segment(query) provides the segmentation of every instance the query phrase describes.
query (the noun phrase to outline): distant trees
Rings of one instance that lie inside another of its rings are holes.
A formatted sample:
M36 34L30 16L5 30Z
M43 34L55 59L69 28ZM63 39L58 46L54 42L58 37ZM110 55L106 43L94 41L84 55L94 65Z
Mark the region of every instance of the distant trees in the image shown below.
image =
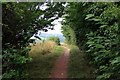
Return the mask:
M60 41L59 37L53 36L52 36L48 38L48 40L53 41L58 45L60 45Z

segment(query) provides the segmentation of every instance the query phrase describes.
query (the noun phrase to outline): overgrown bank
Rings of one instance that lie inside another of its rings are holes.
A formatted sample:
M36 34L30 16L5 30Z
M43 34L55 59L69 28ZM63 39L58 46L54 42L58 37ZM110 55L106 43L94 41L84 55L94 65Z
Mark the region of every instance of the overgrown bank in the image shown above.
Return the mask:
M62 47L57 45L53 42L49 41L45 42L40 44L42 45L38 44L37 43L34 47L33 45L33 50L32 48L30 53L29 53L33 60L28 64L27 65L27 72L29 75L28 74L28 79L37 79L35 78L39 79L44 78L49 78L49 76L56 60L64 51Z
M73 78L80 79L89 80L87 79L91 80L95 79L96 75L94 66L93 66L89 64L89 60L87 59L85 54L80 50L79 49L77 46L73 45L71 45L70 48L71 49L70 52L70 57L68 71L68 78Z

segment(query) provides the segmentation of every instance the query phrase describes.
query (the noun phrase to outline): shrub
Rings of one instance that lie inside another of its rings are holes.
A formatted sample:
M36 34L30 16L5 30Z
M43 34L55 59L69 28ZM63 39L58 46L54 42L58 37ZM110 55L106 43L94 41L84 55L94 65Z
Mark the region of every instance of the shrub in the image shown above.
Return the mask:
M59 38L55 36L52 36L48 38L48 40L53 41L58 45L60 45L60 39Z
M3 51L2 57L3 65L2 69L3 75L3 79L7 78L11 78L9 79L13 78L17 78L19 80L20 77L25 78L27 77L27 72L26 74L25 66L27 63L32 61L32 58L29 57L27 53L28 53L29 49L29 47L23 47L20 49L9 48L5 50L4 48Z

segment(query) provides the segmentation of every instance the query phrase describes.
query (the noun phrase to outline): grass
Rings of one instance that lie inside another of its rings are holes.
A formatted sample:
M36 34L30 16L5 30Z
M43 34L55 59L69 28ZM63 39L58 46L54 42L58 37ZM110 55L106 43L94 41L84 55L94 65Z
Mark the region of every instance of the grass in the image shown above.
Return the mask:
M42 43L38 43L34 46L31 46L31 49L29 53L29 56L33 57L37 57L38 55L42 55L46 54L51 53L51 49L52 51L53 49L56 45L56 43L52 41L46 41Z
M41 55L40 54L42 53L38 53L38 50L37 53L34 53L36 56L33 57L33 61L27 65L27 70L29 74L29 78L49 78L49 76L53 67L54 67L54 64L56 60L63 52L63 48L59 46L55 46L50 52L49 54ZM49 46L50 48L49 44L46 46Z
M86 79L90 79L94 80L91 78L95 78L95 74L93 73L95 69L94 67L88 64L89 61L85 59L85 55L81 52L77 46L71 46L70 57L69 65L68 70L68 77L71 78L84 78L84 80Z

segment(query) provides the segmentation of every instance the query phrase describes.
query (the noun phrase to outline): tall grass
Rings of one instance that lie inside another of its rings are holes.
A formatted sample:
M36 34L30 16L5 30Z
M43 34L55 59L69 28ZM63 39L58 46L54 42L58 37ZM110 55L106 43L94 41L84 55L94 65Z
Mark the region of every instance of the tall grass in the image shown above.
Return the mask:
M70 58L68 70L68 77L71 78L81 78L81 80L83 79L84 80L89 80L87 79L94 80L93 78L95 78L94 70L95 70L93 66L91 64L90 66L88 62L90 62L86 59L84 58L86 57L84 53L82 51L81 52L77 46L72 46L71 44L70 48L71 48L70 54Z
M32 62L27 65L26 68L27 66L27 71L29 75L28 78L31 78L27 80L35 80L33 79L37 80L35 79L41 80L43 78L49 78L49 74L50 75L52 70L54 66L54 64L57 59L64 51L64 49L60 46L57 45L57 47L55 43L50 41L50 43L48 40L47 42L40 44L36 44L36 45L31 47L31 49L30 53L29 53L32 58L33 56L33 58ZM42 52L43 50L45 55L41 55L44 53ZM41 49L38 49L39 48Z
M52 41L46 41L42 43L38 43L33 46L31 46L31 49L29 53L29 56L33 57L37 57L38 55L42 55L46 54L51 53L51 52L56 45L56 43Z

